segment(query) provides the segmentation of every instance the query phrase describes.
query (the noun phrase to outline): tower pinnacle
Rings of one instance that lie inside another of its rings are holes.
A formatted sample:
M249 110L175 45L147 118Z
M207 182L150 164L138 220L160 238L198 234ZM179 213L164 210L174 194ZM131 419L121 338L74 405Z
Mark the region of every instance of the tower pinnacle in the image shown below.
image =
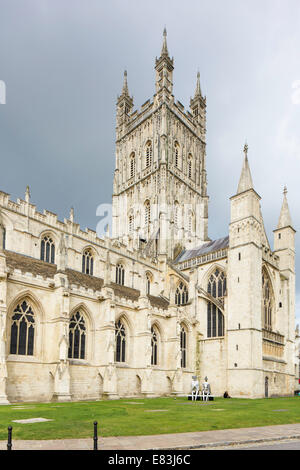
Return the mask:
M283 195L283 201L282 205L278 224L277 229L283 228L288 226L292 227L292 222L289 209L287 198L287 190L286 186L284 186Z
M245 157L244 156L244 161L242 170L241 174L237 191L237 194L241 193L250 189L253 189L253 184L249 165L248 158L248 146L247 142L246 142L243 149Z
M163 35L163 44L161 52L161 56L169 56L167 45L167 33L166 28L164 28Z

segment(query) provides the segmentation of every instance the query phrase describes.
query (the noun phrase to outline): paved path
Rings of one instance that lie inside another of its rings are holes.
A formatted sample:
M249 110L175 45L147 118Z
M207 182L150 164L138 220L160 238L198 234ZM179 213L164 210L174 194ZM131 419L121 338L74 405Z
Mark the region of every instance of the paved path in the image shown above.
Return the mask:
M298 424L292 424L250 428L232 429L211 431L170 434L153 435L149 436L130 436L108 437L98 439L98 446L99 450L147 450L168 449L193 449L210 448L218 446L227 446L237 444L245 444L259 442L265 442L286 439L300 439L300 423ZM35 440L13 440L13 450L93 450L93 436L89 439ZM0 450L5 450L7 443L6 441L0 441Z

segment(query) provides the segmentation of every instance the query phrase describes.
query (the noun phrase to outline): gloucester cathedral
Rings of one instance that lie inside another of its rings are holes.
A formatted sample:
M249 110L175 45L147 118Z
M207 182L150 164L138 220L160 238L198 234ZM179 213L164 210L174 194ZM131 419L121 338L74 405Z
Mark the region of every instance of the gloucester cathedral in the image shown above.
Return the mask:
M8 194L0 191L0 402L92 400L134 396L145 397L186 395L190 392L192 376L196 375L201 383L208 376L213 396L222 396L226 390L233 397L289 396L294 392L295 297L294 234L285 188L272 248L265 232L259 197L252 180L246 144L240 178L232 192L230 220L222 238L213 241L208 234L208 203L206 165L206 98L202 93L198 73L195 92L188 110L173 96L173 60L169 54L164 30L162 50L155 62L155 95L136 111L130 95L125 71L122 91L117 100L116 125L116 152L113 190L111 231L101 238L91 229L82 230L74 218L74 210L62 222L50 211L38 212L27 187L24 199L12 201Z

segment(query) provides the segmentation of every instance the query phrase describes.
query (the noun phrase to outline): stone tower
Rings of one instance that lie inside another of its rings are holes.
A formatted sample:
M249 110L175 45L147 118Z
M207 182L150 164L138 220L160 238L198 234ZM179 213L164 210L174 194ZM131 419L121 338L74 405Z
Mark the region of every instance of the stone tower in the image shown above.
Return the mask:
M231 220L229 230L228 270L228 308L227 329L228 353L227 376L229 393L234 396L248 396L252 398L261 396L263 387L262 364L262 299L261 295L262 289L262 233L264 232L260 208L260 196L254 191L247 154L248 148L247 143L244 148L245 157L237 192L231 199Z
M129 95L126 71L122 92L117 101L116 140L116 158L114 179L112 237L117 238L128 246L144 250L146 254L153 256L164 254L171 259L183 248L195 247L207 241L208 205L206 174L206 98L202 96L200 85L200 76L198 72L195 95L190 102L190 111L185 111L183 106L179 101L175 102L173 92L173 80L174 60L170 58L167 45L166 30L164 30L162 50L160 56L155 62L155 93L152 103L149 99L143 104L139 112L133 110L133 98Z

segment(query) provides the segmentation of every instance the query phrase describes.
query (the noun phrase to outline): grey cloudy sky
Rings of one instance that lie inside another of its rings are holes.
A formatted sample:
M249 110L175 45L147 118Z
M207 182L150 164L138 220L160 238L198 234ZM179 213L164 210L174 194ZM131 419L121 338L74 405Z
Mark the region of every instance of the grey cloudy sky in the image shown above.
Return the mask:
M282 199L283 186L287 184L289 205L295 229L299 230L300 214L298 209L300 164L300 59L300 0L105 0L0 0L0 79L7 83L6 105L0 105L0 146L1 164L0 189L11 194L12 200L24 196L26 185L30 185L32 201L41 211L45 208L57 213L61 220L68 216L71 205L75 207L75 217L82 227L97 228L96 208L99 204L111 202L114 161L115 109L116 98L122 87L123 70L127 67L129 88L137 108L154 94L154 59L160 54L163 28L167 27L169 53L175 59L174 81L174 95L187 107L195 88L197 70L201 73L202 92L207 96L207 159L209 206L209 234L212 239L227 235L230 210L229 197L236 192L243 159L242 149L246 138L249 146L249 159L255 188L262 198L261 205L268 237L273 247L273 230L277 225ZM297 315L300 316L300 282L297 282ZM300 268L300 245L297 237L296 246L298 253L297 267Z

